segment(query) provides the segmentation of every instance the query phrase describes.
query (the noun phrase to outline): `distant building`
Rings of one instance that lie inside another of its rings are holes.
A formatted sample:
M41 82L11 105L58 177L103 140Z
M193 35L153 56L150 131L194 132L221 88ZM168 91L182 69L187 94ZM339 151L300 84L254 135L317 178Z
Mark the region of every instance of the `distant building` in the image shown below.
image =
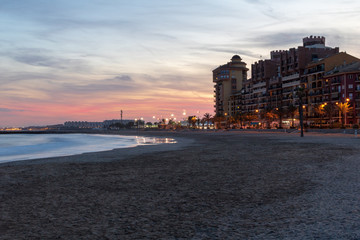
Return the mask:
M226 64L222 65L217 68L213 70L213 82L215 83L214 87L215 105L215 111L217 115L231 115L234 111L234 107L231 100L231 96L232 96L238 92L240 92L243 87L243 83L247 78L247 74L248 68L246 68L246 63L242 62L242 60L239 55L234 55L231 60L231 61Z
M103 122L96 122L78 121L68 121L64 123L64 127L71 128L103 128L104 125Z
M121 124L126 125L130 123L130 122L133 123L136 121L132 120L122 120L117 119L113 120L104 120L103 123L103 127L106 128L110 127L112 125L117 124Z
M118 120L105 120L102 122L96 122L78 121L68 121L64 123L64 127L69 128L91 128L89 129L98 128L107 128L115 124L121 123L125 125L126 125L131 122L134 123L134 120L120 120L116 119Z

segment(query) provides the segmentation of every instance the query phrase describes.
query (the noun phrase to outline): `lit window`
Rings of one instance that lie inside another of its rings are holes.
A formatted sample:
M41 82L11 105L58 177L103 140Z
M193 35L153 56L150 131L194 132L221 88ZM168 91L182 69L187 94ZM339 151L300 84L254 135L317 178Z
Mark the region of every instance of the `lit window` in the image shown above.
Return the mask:
M351 99L353 99L353 94L351 93L349 93L349 99L353 100Z
M349 89L353 89L353 84L349 84L348 87Z

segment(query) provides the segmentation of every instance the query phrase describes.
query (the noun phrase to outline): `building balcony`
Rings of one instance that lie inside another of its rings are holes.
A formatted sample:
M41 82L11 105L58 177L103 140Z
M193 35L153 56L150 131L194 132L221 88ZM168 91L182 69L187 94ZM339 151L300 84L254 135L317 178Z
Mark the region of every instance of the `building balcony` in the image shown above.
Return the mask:
M273 85L268 88L270 90L280 89L283 87L280 85Z
M280 77L275 77L271 78L269 82L270 84L279 83Z
M299 74L298 73L294 74L290 75L291 76L282 77L282 82L291 80L299 78Z
M315 91L317 92L313 92L308 95L310 96L316 96L324 94L320 91Z
M254 83L253 88L257 88L264 87L266 86L266 82L261 82L256 84L255 85Z
M253 91L254 94L259 93L261 93L266 92L266 88L262 88L254 90Z
M283 88L289 87L298 86L300 85L300 80L296 81L295 81L287 83L283 83L283 87L282 85Z

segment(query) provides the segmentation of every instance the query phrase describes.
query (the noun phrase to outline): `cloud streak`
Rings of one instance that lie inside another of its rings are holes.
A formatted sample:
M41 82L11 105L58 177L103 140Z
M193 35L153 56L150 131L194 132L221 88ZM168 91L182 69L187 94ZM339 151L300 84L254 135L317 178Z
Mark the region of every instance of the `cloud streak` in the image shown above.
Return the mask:
M4 1L0 8L2 19L0 23L0 60L1 82L0 95L2 99L0 112L4 115L15 115L7 121L19 122L23 119L32 119L30 124L36 124L36 117L55 123L58 119L99 120L110 118L122 107L129 118L143 114L151 119L153 114L164 114L185 108L189 114L200 112L213 112L213 95L212 70L217 66L228 62L234 54L239 54L249 66L261 56L267 56L271 50L285 49L302 45L302 38L311 35L324 35L329 46L340 46L342 50L356 56L360 56L358 45L360 18L357 13L360 8L360 2L349 0L345 3L333 0L305 1L281 1L245 0L240 2L215 0L183 1L103 1L71 0L53 1L20 0L18 1ZM15 109L27 109L23 113Z
M0 108L0 112L6 113L17 112L22 112L25 110L14 109L4 108Z

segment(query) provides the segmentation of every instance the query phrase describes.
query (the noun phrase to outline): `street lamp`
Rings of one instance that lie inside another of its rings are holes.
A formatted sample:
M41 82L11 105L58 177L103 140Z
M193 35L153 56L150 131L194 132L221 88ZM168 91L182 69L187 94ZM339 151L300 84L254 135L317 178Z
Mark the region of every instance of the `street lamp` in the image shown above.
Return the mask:
M339 118L338 116L339 120L339 124L342 124L340 123L341 121L341 117L342 119L341 112L340 108L338 108L339 112ZM339 105L339 102L336 102L336 105Z
M347 124L347 112L345 108L345 128L346 128L346 124ZM346 98L346 103L348 103L350 100L349 98ZM346 105L347 105L347 104Z

